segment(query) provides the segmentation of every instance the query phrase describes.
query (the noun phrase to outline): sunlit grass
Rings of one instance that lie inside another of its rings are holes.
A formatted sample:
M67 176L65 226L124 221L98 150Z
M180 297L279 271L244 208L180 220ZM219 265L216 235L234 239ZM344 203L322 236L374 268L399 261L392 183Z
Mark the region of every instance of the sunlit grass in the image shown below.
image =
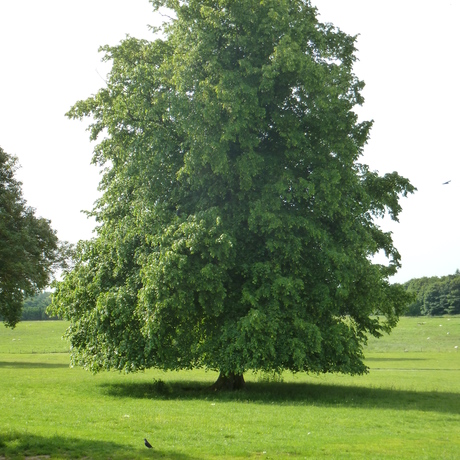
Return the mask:
M390 335L385 335L378 339L373 338L369 339L368 350L374 352L458 352L460 349L460 316L452 316L450 317L405 317L401 318L396 328L392 331Z
M62 344L59 337L66 328L66 323L58 323L41 334L27 323L19 324L15 334L31 346L4 353L5 345L14 338L2 327L0 331L0 457L13 458L42 455L50 458L139 459L147 458L194 459L314 459L379 458L456 459L460 450L460 354L455 352L451 343L444 343L445 352L393 351L392 337L405 347L416 346L421 337L411 333L406 340L397 329L388 340L388 352L377 352L370 343L366 361L371 369L369 375L354 377L339 375L315 376L283 374L283 383L269 382L249 372L245 377L248 383L246 391L231 393L215 393L208 390L217 374L202 371L166 373L152 370L130 376L112 372L92 375L80 369L70 369L68 353L37 353L35 340L27 338L27 331L33 331L38 341L48 334L56 352ZM403 319L400 326L414 328L419 319ZM424 319L426 328L435 338L433 319ZM144 436L154 445L153 450L143 447ZM452 318L452 331L456 332L459 318ZM38 323L47 329L49 323Z
M69 351L69 343L62 339L63 334L70 323L63 321L27 321L19 323L14 329L6 328L0 321L0 353L61 353Z

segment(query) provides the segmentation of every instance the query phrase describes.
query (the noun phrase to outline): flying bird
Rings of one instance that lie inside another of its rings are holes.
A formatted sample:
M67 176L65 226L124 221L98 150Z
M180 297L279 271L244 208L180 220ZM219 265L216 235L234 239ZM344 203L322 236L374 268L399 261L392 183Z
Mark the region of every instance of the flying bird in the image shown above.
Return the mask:
M152 446L148 441L148 440L144 438L144 443L147 448L152 448Z
M441 185L446 185L450 183L452 181L450 180L445 182Z

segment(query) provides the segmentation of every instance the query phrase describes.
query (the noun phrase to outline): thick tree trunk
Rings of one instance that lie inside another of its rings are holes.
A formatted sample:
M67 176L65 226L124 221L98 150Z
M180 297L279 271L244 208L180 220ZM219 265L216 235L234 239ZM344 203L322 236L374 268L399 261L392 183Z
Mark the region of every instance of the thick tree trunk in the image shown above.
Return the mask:
M242 374L237 374L231 373L227 375L220 373L218 378L216 382L210 388L215 391L232 391L244 389L245 385L244 378Z

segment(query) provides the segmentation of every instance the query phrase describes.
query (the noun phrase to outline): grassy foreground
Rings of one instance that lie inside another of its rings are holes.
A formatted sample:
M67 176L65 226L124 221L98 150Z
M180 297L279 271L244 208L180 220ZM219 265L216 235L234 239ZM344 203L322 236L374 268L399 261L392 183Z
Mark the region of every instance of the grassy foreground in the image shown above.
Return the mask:
M92 375L80 369L69 369L68 345L60 338L66 327L65 322L24 322L11 332L0 325L0 458L59 459L152 459L161 458L181 460L214 459L457 459L460 455L460 352L460 317L447 318L403 318L391 336L369 342L365 357L371 370L368 375L356 377L338 375L314 376L283 374L283 382L268 381L268 376L246 374L247 390L234 393L214 393L207 390L217 375L202 371L165 373L152 370L132 376L112 372ZM153 450L143 447L144 436L153 444Z

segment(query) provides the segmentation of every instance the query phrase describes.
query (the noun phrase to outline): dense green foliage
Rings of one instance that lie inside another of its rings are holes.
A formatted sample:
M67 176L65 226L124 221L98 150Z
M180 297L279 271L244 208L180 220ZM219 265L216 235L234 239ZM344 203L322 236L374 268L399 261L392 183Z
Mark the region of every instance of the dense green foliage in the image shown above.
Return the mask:
M406 290L416 295L416 300L409 305L406 314L411 316L426 315L431 315L460 314L460 272L458 269L455 274L441 277L425 277L411 280L404 284Z
M0 148L0 315L6 326L14 327L21 317L22 307L25 298L38 293L49 284L52 272L56 265L61 261L62 249L59 244L55 231L50 227L50 221L43 218L36 217L34 209L28 206L22 195L21 184L14 176L18 167L16 158L7 154L4 150Z
M183 1L153 1L153 6L173 8L176 19L163 26L163 38L151 42L127 38L119 46L102 48L113 65L106 88L70 109L71 118L92 117L91 139L99 139L93 161L106 169L100 185L103 195L93 212L99 225L96 239L80 242L74 254L74 269L67 272L53 297L53 311L71 322L67 335L72 344L73 362L95 371L114 368L131 372L150 367L173 369L203 367L220 371L223 376L241 375L248 369L364 373L362 348L368 334L378 336L394 327L410 296L401 286L391 285L387 279L397 271L401 259L390 237L374 221L387 213L396 221L401 210L399 199L414 190L410 182L395 172L380 176L359 162L372 122L359 122L353 107L361 104L363 83L353 74L355 38L317 20L315 9L305 0L195 0ZM388 266L372 263L372 256L382 250L388 255Z

